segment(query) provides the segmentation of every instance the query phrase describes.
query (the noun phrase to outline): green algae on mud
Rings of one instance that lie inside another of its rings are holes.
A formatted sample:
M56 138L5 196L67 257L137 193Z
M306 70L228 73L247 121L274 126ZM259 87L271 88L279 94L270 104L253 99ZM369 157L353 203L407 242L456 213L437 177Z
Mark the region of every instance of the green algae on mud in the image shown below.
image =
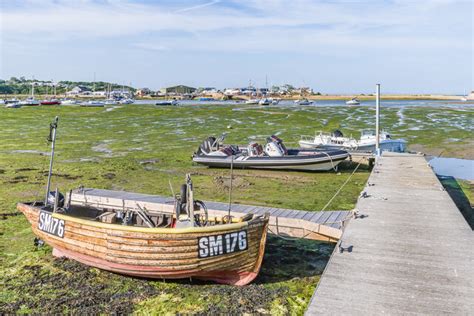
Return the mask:
M49 123L56 114L60 116L56 160L52 185L64 191L80 186L132 191L171 196L168 181L177 189L187 172L192 173L197 196L203 200L227 201L229 171L222 169L210 169L192 164L190 157L204 137L228 131L228 142L243 143L277 133L290 145L295 146L300 134L313 134L315 130L329 131L336 128L353 135L373 122L373 109L360 107L255 108L242 106L211 106L157 107L144 105L131 105L108 108L50 107L24 108L14 110L0 109L2 138L0 146L0 249L2 290L0 294L0 312L46 313L86 312L95 313L128 313L132 311L161 314L190 313L250 313L303 314L333 248L331 244L302 240L290 241L269 237L261 274L249 287L240 288L187 280L166 282L129 278L98 270L65 259L52 259L50 247L35 248L32 243L33 235L26 219L15 211L16 202L42 199L49 157L46 139ZM322 208L348 177L354 165L338 172L314 173L249 170L235 170L234 202L314 211ZM466 143L464 117L457 126L450 123L457 115L472 117L472 112L450 109L420 108L406 110L386 109L382 121L394 136L407 138L411 142L437 151ZM360 168L327 209L352 209L368 177L367 168ZM420 119L429 116L436 119L420 130L413 129Z

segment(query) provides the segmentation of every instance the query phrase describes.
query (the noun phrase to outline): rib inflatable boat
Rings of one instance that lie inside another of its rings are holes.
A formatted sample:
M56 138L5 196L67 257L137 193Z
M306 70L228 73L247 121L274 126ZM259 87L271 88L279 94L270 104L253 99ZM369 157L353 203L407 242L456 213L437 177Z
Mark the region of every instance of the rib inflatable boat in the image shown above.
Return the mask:
M211 167L234 168L271 169L299 170L320 171L336 170L339 163L349 157L349 153L343 150L332 150L326 151L307 149L287 149L280 138L274 136L267 138L267 143L263 146L255 142L251 142L248 147L222 144L223 137L218 138L212 137L207 138L199 147L197 151L193 156L193 162Z

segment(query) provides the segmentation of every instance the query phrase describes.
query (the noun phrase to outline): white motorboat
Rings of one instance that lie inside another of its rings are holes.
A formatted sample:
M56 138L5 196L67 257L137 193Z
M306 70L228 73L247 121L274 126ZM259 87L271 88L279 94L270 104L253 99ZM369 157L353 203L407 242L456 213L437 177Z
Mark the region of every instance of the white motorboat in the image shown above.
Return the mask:
M32 83L31 92L31 96L26 99L22 101L20 101L20 104L23 106L38 106L40 105L40 101L36 100L34 97L34 83Z
M298 105L310 105L314 102L309 100L305 98L303 99L299 99L294 101L295 104Z
M18 102L14 103L9 103L5 104L5 108L21 108L21 104Z
M308 149L340 149L350 151L371 152L375 152L376 142L376 138L375 131L371 130L362 130L360 140L357 140L351 137L345 137L338 129L332 133L326 133L320 132L313 136L302 136L299 142L300 147ZM382 131L380 134L380 148L382 151L401 152L405 151L407 142L402 139L392 139L389 133Z
M89 100L91 101L84 102L79 105L82 107L103 107L105 106L105 102L101 101L93 100Z
M249 99L245 101L245 104L254 105L255 105L259 104L260 100L258 99Z
M9 99L3 100L4 104L15 103L21 102L20 101L20 100L16 98L11 98L13 99Z
M466 96L462 96L464 97L461 97L460 101L465 102L468 100Z
M155 103L155 105L162 106L177 106L179 104L177 100L162 100L164 101L159 101Z
M109 98L104 101L105 105L115 105L119 104L119 101L113 98Z
M276 98L278 99L273 99L272 97L271 101L272 99L272 105L275 105L279 104L279 103L281 99Z
M352 98L351 100L347 101L346 100L346 105L360 105L360 101L356 98Z
M261 105L268 105L272 104L272 100L268 98L263 98L259 100L258 104Z
M40 105L40 101L36 100L34 97L30 97L24 100L19 102L20 105L23 106L38 106Z
M124 98L126 99L119 100L118 103L121 104L133 104L135 101L133 99L129 98Z
M207 138L200 146L197 151L193 156L193 161L210 167L233 168L270 169L297 170L323 171L336 170L338 165L349 156L349 152L342 150L335 150L323 151L311 149L286 149L282 141L278 137L274 136L267 138L267 142L264 147L253 141L247 146L224 145L222 142L224 137L222 136L218 139L211 137Z
M67 105L65 106L74 105L79 105L79 102L77 100L71 99L63 99L65 100L61 100L61 105Z

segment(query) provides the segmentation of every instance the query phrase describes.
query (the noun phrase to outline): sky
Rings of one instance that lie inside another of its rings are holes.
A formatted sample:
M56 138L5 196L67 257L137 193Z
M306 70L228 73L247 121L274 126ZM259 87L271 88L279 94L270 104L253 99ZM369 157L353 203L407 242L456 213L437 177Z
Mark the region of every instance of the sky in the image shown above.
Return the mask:
M308 86L322 93L373 93L376 82L382 84L382 93L435 93L460 94L474 90L474 37L474 1L434 0L403 1L399 0L379 1L237 0L162 0L0 0L0 79L7 79L13 76L46 80L105 81L154 89L183 83L195 87L244 87L251 83L261 87L290 83L295 86Z

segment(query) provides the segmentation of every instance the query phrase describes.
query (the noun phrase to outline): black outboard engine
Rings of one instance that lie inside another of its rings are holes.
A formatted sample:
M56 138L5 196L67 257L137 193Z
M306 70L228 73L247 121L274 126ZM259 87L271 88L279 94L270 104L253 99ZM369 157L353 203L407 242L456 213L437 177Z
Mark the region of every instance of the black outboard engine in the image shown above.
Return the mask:
M205 140L203 141L199 147L197 152L195 153L198 155L205 155L210 153L215 145L216 145L216 138L211 136L212 137L209 137Z
M334 132L332 133L334 137L343 137L343 133L339 130L334 130Z
M50 191L48 195L48 204L53 205L54 205L56 198L56 192L54 191ZM64 207L64 204L65 200L64 195L59 192L58 193L58 207L60 208Z

